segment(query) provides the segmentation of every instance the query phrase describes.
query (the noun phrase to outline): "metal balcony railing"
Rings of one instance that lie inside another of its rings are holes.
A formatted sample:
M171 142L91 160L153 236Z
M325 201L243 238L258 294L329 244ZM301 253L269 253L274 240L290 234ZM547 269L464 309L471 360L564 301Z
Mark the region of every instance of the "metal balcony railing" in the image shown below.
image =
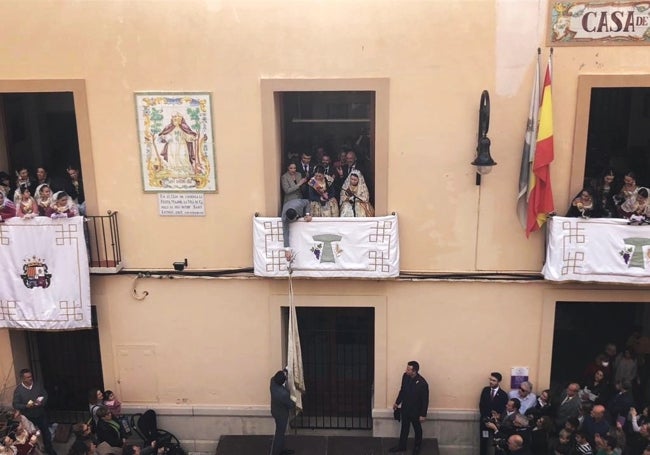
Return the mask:
M122 262L120 246L117 212L108 211L108 214L104 216L85 216L86 236L88 244L90 270L91 273L116 273L123 268Z

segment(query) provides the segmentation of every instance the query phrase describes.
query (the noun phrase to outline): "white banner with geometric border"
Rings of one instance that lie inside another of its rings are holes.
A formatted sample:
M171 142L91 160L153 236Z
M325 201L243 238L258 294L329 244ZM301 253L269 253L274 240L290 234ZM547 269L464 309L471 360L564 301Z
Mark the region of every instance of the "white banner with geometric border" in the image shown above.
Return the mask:
M546 262L542 271L545 279L555 281L578 281L620 283L650 284L650 225L628 225L627 220L600 218L589 219L560 217L556 216L548 220Z
M293 276L302 277L388 278L399 276L399 239L397 215L380 217L366 218L337 218L314 217L310 223L301 220L291 223L290 232L290 244L294 253ZM256 276L271 277L287 277L288 273L283 244L282 222L280 218L255 217L253 230L254 244L254 272Z
M83 216L73 218L53 219L46 217L36 217L32 219L11 218L0 224L0 266L2 270L0 277L0 327L40 330L65 330L91 327L90 283L87 247L84 236Z

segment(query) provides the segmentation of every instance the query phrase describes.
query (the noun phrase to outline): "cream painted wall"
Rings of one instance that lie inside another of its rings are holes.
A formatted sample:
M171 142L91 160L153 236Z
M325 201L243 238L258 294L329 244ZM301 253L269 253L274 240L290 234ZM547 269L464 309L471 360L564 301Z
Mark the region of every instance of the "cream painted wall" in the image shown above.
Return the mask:
M137 283L138 294L148 291L149 295L141 301L130 296L134 280L129 277L94 277L92 285L100 293L93 298L97 306L106 387L119 392L129 402L150 402L167 404L238 405L264 406L267 402L268 373L281 368L280 307L288 303L286 282L255 279L140 279ZM489 372L499 368L506 374L512 366L530 366L532 382L548 384L547 371L540 373L539 362L541 333L544 284L501 283L330 281L297 280L294 284L297 306L370 306L375 308L375 408L389 407L399 386L402 370L408 360L420 360L423 374L432 385L431 408L474 409L476 396ZM144 360L144 369L137 367L137 374L123 377L125 357L119 351L134 352L143 347L150 348L155 361ZM520 313L524 304L526 317L510 326L507 316ZM520 343L501 343L505 330L512 339L528 341ZM100 290L112 289L110 296Z
M271 215L276 209L265 205L265 192L278 190L264 187L263 155L260 108L260 78L389 78L389 111L388 210L401 214L402 269L421 271L518 270L539 271L543 256L542 234L526 240L514 214L522 139L527 112L535 49L543 43L544 24L539 17L546 2L527 0L515 4L505 1L351 1L347 2L227 1L133 1L53 2L33 0L3 2L0 6L0 25L7 31L17 22L21 27L5 37L0 66L4 79L82 79L86 81L94 182L87 191L97 193L98 211L119 210L123 258L127 269L166 269L172 261L187 256L193 269L237 268L251 266L251 216L256 211ZM139 91L184 91L212 92L219 193L206 195L206 218L160 218L155 194L142 193L133 94ZM640 71L647 59L640 47L609 49L556 48L555 80L556 160L552 168L558 211L563 211L567 201L577 75L586 71ZM493 155L499 164L479 188L474 185L474 170L468 163L474 158L477 104L482 89L490 90L492 97L491 139ZM519 18L525 33L523 39L514 26ZM180 232L185 233L181 242L168 242Z

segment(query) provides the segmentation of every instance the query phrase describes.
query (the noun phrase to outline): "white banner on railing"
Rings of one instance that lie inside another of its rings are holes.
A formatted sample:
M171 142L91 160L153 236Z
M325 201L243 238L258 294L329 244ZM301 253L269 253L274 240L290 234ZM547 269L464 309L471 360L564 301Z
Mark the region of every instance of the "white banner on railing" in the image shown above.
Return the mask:
M383 217L365 218L314 218L310 223L301 220L291 223L290 234L290 244L294 252L293 275L301 277L339 277L384 278L399 276L399 241L397 215ZM269 277L286 277L288 273L283 244L282 222L280 218L270 218L256 217L254 221L254 275Z
M37 217L32 219L12 218L0 224L0 266L2 270L0 277L0 327L45 330L65 330L91 327L89 265L82 217L59 219Z
M543 269L545 279L555 281L578 281L650 284L650 225L635 226L627 224L627 220L619 219L591 219L556 217L549 220L546 262Z

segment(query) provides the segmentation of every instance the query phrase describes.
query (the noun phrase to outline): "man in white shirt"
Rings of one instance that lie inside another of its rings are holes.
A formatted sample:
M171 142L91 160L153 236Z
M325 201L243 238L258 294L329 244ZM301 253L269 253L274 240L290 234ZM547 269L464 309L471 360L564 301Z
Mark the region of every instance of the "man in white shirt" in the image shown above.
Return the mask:
M535 405L537 397L532 391L533 386L531 382L525 381L520 384L519 389L514 389L509 392L509 398L518 398L521 404L520 411L521 414L525 414L527 410Z

